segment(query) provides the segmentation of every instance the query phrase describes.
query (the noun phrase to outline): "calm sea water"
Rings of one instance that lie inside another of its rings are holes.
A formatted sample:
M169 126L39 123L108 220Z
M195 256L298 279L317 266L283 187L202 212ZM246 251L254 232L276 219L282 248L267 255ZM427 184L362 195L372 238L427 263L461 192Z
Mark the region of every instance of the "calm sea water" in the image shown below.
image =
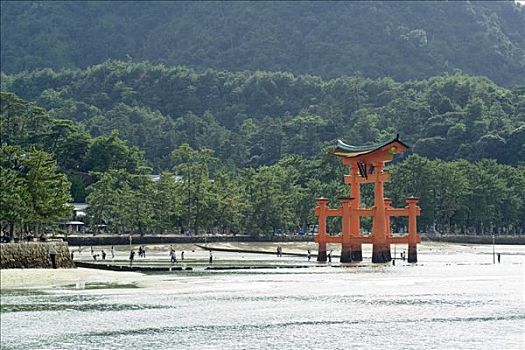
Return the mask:
M1 349L343 349L355 348L406 349L525 349L524 263L525 247L505 247L501 264L492 265L491 247L450 246L421 251L419 265L409 265L398 261L396 266L364 264L348 267L317 267L311 262L312 268L222 272L197 271L180 273L148 275L138 274L134 281L119 284L86 282L86 289L76 289L75 285L57 286L26 290L3 289L1 296ZM216 253L216 264L238 260L260 263L275 263L277 258L269 256ZM147 258L149 262L168 258L163 251L151 252ZM305 258L284 258L278 261L292 264L305 264ZM189 258L206 259L207 252L196 252ZM83 272L79 269L79 281Z

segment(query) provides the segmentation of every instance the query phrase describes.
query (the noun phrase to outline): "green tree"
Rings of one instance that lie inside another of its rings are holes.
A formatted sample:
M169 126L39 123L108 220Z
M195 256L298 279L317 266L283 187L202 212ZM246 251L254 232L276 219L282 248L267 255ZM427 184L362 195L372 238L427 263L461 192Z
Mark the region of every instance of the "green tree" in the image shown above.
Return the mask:
M121 140L117 131L113 131L112 134L100 136L95 138L89 148L86 157L86 161L87 167L93 171L100 172L106 171L110 169L125 169L131 172L135 171L144 164L142 154L138 148L134 147L129 147L125 141Z
M150 176L144 173L135 174L129 173L123 169L113 169L103 173L93 174L99 178L95 183L88 187L90 194L86 197L89 204L88 212L93 218L93 224L97 225L102 224L108 225L111 230L118 232L136 232L142 234L153 231L154 227L155 211L155 206L153 203L156 191L155 185Z
M0 187L3 191L0 191L0 220L7 223L9 226L9 236L13 238L16 224L30 221L30 206L29 208L30 197L27 186L24 180L16 170L5 168L3 165L0 169Z
M66 216L70 210L67 204L71 198L69 192L70 184L65 175L58 172L58 168L56 162L51 155L43 151L35 150L25 150L17 146L2 146L0 150L1 160L2 175L2 209L5 209L6 220L12 225L25 222L33 225L37 234L41 225L45 223L51 223Z
M185 207L183 206L184 190L182 178L179 177L169 172L161 173L159 181L155 183L155 188L152 194L152 204L154 211L153 221L156 228L159 232L169 231L173 232L174 228L178 227L179 229L182 227L185 216Z
M283 167L279 165L270 166L262 166L258 170L250 169L245 170L242 176L242 181L244 185L244 193L247 203L246 211L244 215L246 231L252 234L266 235L276 233L280 231L285 233L288 229L299 226L299 221L295 214L296 209L299 202L302 198L299 188L296 184L297 174L293 169Z
M205 148L198 150L194 150L187 144L183 144L172 152L172 157L175 167L175 173L183 178L183 204L186 209L186 228L192 228L196 234L199 228L203 225L203 212L205 203L209 200L210 192L210 170L214 170L217 166L218 159L213 156L213 150Z

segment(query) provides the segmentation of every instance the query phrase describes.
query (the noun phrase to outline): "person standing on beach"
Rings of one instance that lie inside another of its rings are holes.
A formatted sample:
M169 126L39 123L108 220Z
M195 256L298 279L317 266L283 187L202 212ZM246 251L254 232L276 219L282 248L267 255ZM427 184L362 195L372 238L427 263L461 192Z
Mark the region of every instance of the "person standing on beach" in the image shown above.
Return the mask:
M131 250L129 258L130 262L130 267L132 267L133 259L134 261L135 251L133 250Z
M113 260L115 255L114 252L114 247L112 244L111 249L111 256Z
M50 244L48 247L48 252L49 256L52 266L53 269L56 269L56 256L57 252L55 247L54 244Z
M209 252L209 264L212 264L213 262L213 255L211 249Z
M308 249L307 254L308 261L312 260L311 259L311 251L312 250Z
M170 250L170 255L172 265L174 263L176 263L176 252L172 247Z
M497 253L497 257L498 263L500 263L501 257L501 253Z
M184 258L184 251L182 251L181 254L181 259L183 262Z

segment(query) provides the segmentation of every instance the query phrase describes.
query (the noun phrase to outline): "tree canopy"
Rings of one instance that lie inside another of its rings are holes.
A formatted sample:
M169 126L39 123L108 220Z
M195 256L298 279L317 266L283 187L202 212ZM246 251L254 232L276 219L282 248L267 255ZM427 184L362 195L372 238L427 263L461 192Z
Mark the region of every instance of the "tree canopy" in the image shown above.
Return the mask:
M213 135L208 131L197 138L197 129L206 125L194 114L185 115L189 121L176 136L176 144L188 140L196 144L195 149L186 142L171 149L163 164L161 176L154 177L139 149L128 145L115 131L97 136L92 136L82 131L83 125L53 117L43 109L10 93L2 93L2 130L19 130L16 135L2 134L4 142L1 149L1 191L2 221L14 225L32 224L36 228L67 214L66 202L70 200L68 176L74 199L88 200L90 225L107 224L112 232L160 233L165 232L185 232L247 233L257 235L273 235L281 232L304 231L316 221L313 212L315 197L326 196L335 207L340 196L347 195L348 189L341 180L345 170L337 158L329 154L329 147L322 147L322 130L331 122L313 113L302 113L294 117L245 118L238 129L221 128L233 146L223 150L221 141L217 152L209 147L205 135ZM422 231L477 233L522 233L525 226L525 166L498 163L498 159L444 160L413 155L391 165L392 179L386 189L386 195L394 199L396 206L403 206L404 199L414 195L420 197L423 213L419 224ZM82 152L71 151L79 157L73 162L63 161L61 166L53 158L60 159L74 144L64 143L69 134L82 136ZM72 126L67 133L59 133L57 137L48 137L57 125L68 125ZM362 202L370 205L373 192L365 188L362 193ZM339 227L337 222L329 222L330 232L337 232ZM406 223L393 219L393 227L402 228ZM468 113L478 114L479 110L469 104ZM311 153L302 152L312 143ZM369 114L372 123L378 114ZM512 148L515 157L521 148ZM365 231L369 225L363 220ZM289 136L289 143L282 141ZM206 118L212 118L209 111Z
M184 143L195 149L208 148L215 150L215 156L234 167L271 165L287 154L298 154L312 159L323 146L333 144L338 137L352 144L380 142L398 133L413 147L410 151L432 159L452 160L461 158L471 160L490 158L509 164L522 164L525 160L525 90L504 88L485 78L462 75L443 75L424 80L397 83L388 78L374 80L357 77L348 77L326 80L306 75L295 76L289 73L251 72L238 73L210 70L200 72L184 67L166 67L145 62L139 63L109 61L83 70L64 70L56 72L50 69L4 76L2 88L45 108L53 118L75 121L81 126L76 126L97 138L114 130L132 146L138 147L157 172L170 168L170 152ZM62 120L63 125L55 127L57 133L79 133ZM71 145L81 153L83 137L66 137L67 142L80 143Z
M311 74L329 78L358 74L375 79L388 76L400 81L427 78L431 76L459 71L469 74L485 76L506 87L525 84L525 9L513 1L425 2L360 1L350 2L168 2L164 1L124 2L65 1L57 2L25 1L2 1L1 6L1 52L2 70L9 73L33 70L37 68L85 68L110 59L139 61L143 60L170 65L187 65L200 70L211 68L233 71L248 70L288 71L297 74Z

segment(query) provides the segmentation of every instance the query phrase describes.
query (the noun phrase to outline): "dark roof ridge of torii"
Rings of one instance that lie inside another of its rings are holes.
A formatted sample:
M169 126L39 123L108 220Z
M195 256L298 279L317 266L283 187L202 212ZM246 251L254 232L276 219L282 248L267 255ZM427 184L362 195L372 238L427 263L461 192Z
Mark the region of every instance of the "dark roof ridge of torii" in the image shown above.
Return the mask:
M385 142L359 146L350 145L345 143L339 139L337 141L337 145L333 151L333 154L349 152L350 153L358 153L361 155L373 152L391 144L396 142L409 149L409 146L399 140L399 134L397 134L396 137Z

